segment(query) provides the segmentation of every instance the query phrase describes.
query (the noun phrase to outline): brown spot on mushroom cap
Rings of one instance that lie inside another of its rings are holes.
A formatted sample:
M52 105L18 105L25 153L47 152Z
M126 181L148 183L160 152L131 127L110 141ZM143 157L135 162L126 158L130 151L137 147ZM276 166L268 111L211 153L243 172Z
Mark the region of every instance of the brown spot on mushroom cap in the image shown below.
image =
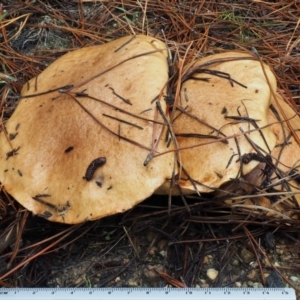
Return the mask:
M259 61L253 59L250 54L237 52L228 52L199 59L193 67L203 65L203 68L229 74L231 78L246 86L246 88L235 83L231 84L230 80L205 73L194 74L192 78L183 83L181 90L181 110L176 112L178 116L173 123L174 132L178 135L179 148L184 148L207 142L214 143L181 151L181 163L194 182L199 192L210 192L232 179L248 173L260 162L254 160L241 166L241 156L258 151L251 144L255 144L261 153L268 154L274 148L276 137L269 127L247 134L247 139L243 136L228 139L228 143L218 142L209 136L222 138L256 129L252 123L242 118L252 118L259 128L268 125L267 114L271 99L271 92ZM183 171L178 182L184 193L195 193L195 188ZM273 89L276 90L276 79L269 67L264 64L264 68ZM197 135L202 137L181 137L182 132ZM187 106L189 115L181 112ZM206 63L216 61L210 65ZM240 60L233 60L240 57ZM192 115L198 119L192 118ZM222 62L217 60L225 60Z
M7 192L28 209L37 215L41 215L52 221L71 223L77 223L125 211L152 194L154 190L162 184L172 171L173 153L154 158L145 168L143 163L151 149L153 139L159 140L158 153L167 150L161 130L166 130L164 126L123 113L121 109L137 115L142 111L153 108L142 116L152 120L164 121L156 111L156 105L150 102L160 94L168 79L167 53L163 43L151 37L137 36L124 47L114 52L132 37L125 37L104 45L85 48L71 52L60 58L39 75L38 80L32 79L22 90L23 97L14 113L6 124L7 132L14 133L17 124L21 124L16 137L10 142L14 148L19 150L17 155L13 155L6 161L6 153L12 150L2 131L0 135L0 180ZM90 163L99 156L107 159L104 165L94 171L92 181L82 179ZM143 130L111 118L104 118L102 113L139 125ZM119 95L130 100L132 105L122 102L109 87L115 88ZM46 201L36 201L33 197L39 194L48 194ZM22 170L23 176L19 176L17 170ZM73 149L66 154L66 149L70 149L70 144ZM101 182L102 188L98 187L97 182ZM4 172L12 168L16 171ZM163 100L161 105L165 108Z

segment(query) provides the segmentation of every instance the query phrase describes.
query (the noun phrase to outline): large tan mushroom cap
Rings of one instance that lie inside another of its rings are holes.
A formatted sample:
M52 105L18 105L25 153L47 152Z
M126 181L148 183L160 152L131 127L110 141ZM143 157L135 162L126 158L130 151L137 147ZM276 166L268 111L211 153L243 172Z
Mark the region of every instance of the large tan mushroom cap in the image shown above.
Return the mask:
M152 160L145 167L143 164L155 141L159 142L156 152L166 151L164 136L160 134L166 127L122 113L121 109L146 119L163 121L156 109L155 100L163 93L168 76L167 54L163 43L153 38L144 36L136 36L135 38L125 37L101 46L90 47L70 52L56 61L37 77L29 81L24 87L22 93L23 98L12 116L5 125L7 135L1 132L0 137L0 180L6 191L33 213L58 222L77 223L98 218L127 210L146 198L171 175L173 163L173 154L163 155ZM165 111L164 101L160 102ZM73 88L65 87L72 84ZM102 99L103 103L95 99Z
M257 153L257 149L266 155L274 148L276 139L275 135L269 127L237 137L228 139L228 143L220 142L215 139L227 137L258 128L262 128L268 124L267 114L271 99L270 88L259 61L253 59L252 55L236 52L213 55L199 60L196 65L211 70L230 74L231 78L246 86L246 88L235 83L231 84L230 80L205 73L194 74L194 78L188 80L182 84L180 103L181 111L177 111L173 124L174 131L177 136L180 149L199 144L214 143L181 151L181 159L182 165L192 179L200 192L210 192L219 187L224 183L250 172L259 162L251 159L249 163L241 163L243 156L252 153ZM178 185L186 192L195 192L194 186L182 172ZM272 86L276 91L276 79L268 66L264 65L265 71ZM185 108L188 114L182 113ZM191 137L186 137L187 133Z

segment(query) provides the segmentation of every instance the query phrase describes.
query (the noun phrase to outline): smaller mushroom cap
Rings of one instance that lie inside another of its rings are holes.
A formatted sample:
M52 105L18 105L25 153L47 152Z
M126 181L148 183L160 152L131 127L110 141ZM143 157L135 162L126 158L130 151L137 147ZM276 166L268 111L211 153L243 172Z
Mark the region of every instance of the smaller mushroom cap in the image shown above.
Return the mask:
M229 52L210 56L198 60L192 68L205 69L205 71L193 73L183 84L181 90L180 104L173 118L173 129L178 141L179 147L187 150L180 151L181 163L185 171L180 174L179 185L184 193L195 192L195 185L199 192L211 192L218 188L224 183L248 173L260 163L256 160L251 158L251 154L259 151L266 155L274 148L276 137L268 125L267 114L271 99L270 87L264 73L265 72L273 90L276 90L276 79L269 67L265 64L263 70L260 62L254 59L250 54L237 52ZM240 135L233 139L233 135ZM203 145L195 147L198 143ZM191 73L191 69L185 71ZM231 78L226 78L227 74Z
M270 217L299 219L298 209L300 205L300 157L299 146L290 128L294 129L294 134L299 137L300 123L300 119L298 113L289 105L284 100L281 96L277 93L269 110L268 119L271 129L277 137L276 145L273 149L270 155L272 159L272 165L261 163L249 173L243 177L243 180L225 184L222 188L223 192L215 196L225 195L231 192L245 197L237 199L229 199L224 202L233 206L247 206L251 205L252 209L258 213L262 213ZM254 198L248 198L247 194L260 190L264 194L272 193L272 197L258 195ZM266 165L268 170L266 174ZM291 125L288 126L287 122Z
M295 139L295 134L300 141L300 120L299 113L294 110L290 105L286 103L284 99L277 93L276 95L276 99L273 98L272 105L268 119L272 129L276 137L276 147L273 149L271 154L274 162L283 173L289 172L293 170L298 173L300 172L300 153L299 149L300 145L298 143ZM294 134L290 131L292 127Z
M300 118L298 113L288 104L284 100L279 94L276 94L276 99L273 99L271 111L269 115L269 123L272 124L271 128L277 138L276 147L272 150L271 154L275 172L272 174L272 180L273 190L283 194L278 196L278 206L281 212L294 218L299 218L298 210L300 206L300 157L299 144L295 138L295 135L300 140ZM293 194L287 196L284 192L292 192Z

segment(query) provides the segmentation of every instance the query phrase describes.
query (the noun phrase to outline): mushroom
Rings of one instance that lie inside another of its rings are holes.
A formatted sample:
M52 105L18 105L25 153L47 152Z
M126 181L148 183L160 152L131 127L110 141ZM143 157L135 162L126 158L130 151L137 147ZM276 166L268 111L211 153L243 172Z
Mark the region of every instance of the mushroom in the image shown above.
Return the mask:
M280 212L284 215L294 218L299 218L300 196L300 163L299 140L300 136L299 132L300 128L300 121L299 114L288 104L284 100L278 93L272 104L272 108L269 117L269 122L272 130L275 134L277 139L276 146L271 153L273 167L270 175L270 192L276 192L277 196L273 198L271 208Z
M282 174L289 175L291 179L295 179L299 181L300 171L300 158L299 145L295 138L295 135L299 141L300 137L300 121L299 114L288 104L285 101L279 94L276 94L276 99L274 99L269 116L269 123L272 124L271 128L275 135L277 140L276 145L271 154L273 159L273 163L279 168Z
M276 136L268 126L267 114L271 99L271 93L268 81L270 82L272 89L276 89L276 80L274 75L267 65L263 65L250 54L238 52L227 52L197 60L196 64L185 71L184 80L181 90L180 103L178 103L173 117L172 124L180 149L180 164L182 168L177 182L183 193L211 192L217 189L224 183L247 174L260 163L258 156L267 156L275 146ZM168 183L160 189L166 191ZM268 78L264 75L264 70Z
M168 78L167 50L164 44L155 38L143 36L121 38L103 45L84 48L69 53L58 59L39 75L28 82L23 88L18 106L0 134L0 181L6 191L25 207L35 214L55 222L76 223L91 220L128 210L149 196L169 177L173 167L173 154L171 153L154 158L145 167L144 162L148 154L163 152L169 149L165 143L163 133L166 127L156 107L160 104L163 110L167 109L162 98Z
M242 185L224 186L223 189L229 191L234 191L242 196L226 200L226 202L234 207L239 206L249 206L257 208L256 213L264 213L268 216L284 218L299 218L300 194L300 158L299 145L294 136L299 138L300 120L298 113L289 105L284 100L281 96L277 93L269 110L268 119L271 129L277 138L276 145L270 155L271 160L266 163L261 163L249 173L247 178L244 178ZM245 192L252 193L254 197L249 198ZM272 193L272 197L267 196L268 193Z

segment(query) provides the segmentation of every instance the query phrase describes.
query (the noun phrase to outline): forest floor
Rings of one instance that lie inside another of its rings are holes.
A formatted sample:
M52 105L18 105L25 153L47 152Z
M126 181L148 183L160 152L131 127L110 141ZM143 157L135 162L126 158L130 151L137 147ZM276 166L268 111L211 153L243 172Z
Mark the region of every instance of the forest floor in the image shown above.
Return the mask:
M210 196L186 197L189 210L180 198L173 197L171 209L168 205L168 197L153 196L125 213L78 225L68 225L55 223L33 216L6 193L0 183L0 286L7 287L161 287L280 287L291 286L300 291L300 223L297 219L287 222L248 211L238 211L214 201ZM292 105L298 107L300 100L300 6L298 1L232 1L228 0L188 1L163 0L69 1L31 1L3 0L0 6L0 105L1 127L8 120L18 103L18 99L22 86L31 78L35 77L53 61L69 51L88 46L102 44L126 35L143 34L154 36L170 45L178 44L179 54L182 58L188 48L200 57L229 50L256 50L262 60L272 67L277 77L278 87Z

